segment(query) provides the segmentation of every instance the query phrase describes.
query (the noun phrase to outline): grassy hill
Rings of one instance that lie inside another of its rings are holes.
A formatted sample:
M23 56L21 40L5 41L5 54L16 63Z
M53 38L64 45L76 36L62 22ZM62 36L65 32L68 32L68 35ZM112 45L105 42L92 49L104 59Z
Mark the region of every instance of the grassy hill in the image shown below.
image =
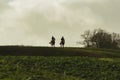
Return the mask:
M120 50L105 49L101 49L83 48L68 48L70 47L64 48L60 48L42 47L36 47L10 46L1 46L0 49L0 80L120 80Z
M84 48L71 48L73 47L69 48L71 47L62 48L56 47L58 48L44 47L26 47L20 46L22 47L18 46L1 46L0 49L0 55L4 55L7 56L5 55L18 56L81 56L96 57L118 57L119 59L120 55L120 50L104 49L100 49Z

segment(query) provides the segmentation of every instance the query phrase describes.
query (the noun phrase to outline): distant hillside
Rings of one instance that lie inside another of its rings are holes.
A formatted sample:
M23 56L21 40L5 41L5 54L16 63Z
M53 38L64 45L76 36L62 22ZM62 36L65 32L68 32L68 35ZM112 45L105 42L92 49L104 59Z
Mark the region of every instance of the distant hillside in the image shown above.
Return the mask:
M11 55L12 56L80 56L95 57L115 57L120 58L120 50L104 49L94 49L90 48L92 49L88 48L74 48L70 47L69 49L69 47L63 48L59 48L43 47L31 47L15 46L0 46L0 55L3 56Z

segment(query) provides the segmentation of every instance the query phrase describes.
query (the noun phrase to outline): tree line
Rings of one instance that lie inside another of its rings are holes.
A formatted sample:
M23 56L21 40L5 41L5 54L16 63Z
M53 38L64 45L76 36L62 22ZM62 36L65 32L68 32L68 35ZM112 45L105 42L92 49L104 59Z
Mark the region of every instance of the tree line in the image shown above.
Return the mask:
M81 35L84 40L83 40L82 44L86 47L102 48L106 48L115 49L120 48L120 34L116 33L112 32L114 33L110 33L100 28L99 29L95 29L91 31L92 30L88 30L86 31Z

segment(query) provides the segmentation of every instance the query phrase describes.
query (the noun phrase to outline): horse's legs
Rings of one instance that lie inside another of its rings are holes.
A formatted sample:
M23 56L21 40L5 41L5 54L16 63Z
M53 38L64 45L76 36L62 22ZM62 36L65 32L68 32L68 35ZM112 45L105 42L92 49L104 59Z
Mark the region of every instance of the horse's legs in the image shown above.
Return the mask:
M63 43L62 45L61 43L60 47L64 47Z

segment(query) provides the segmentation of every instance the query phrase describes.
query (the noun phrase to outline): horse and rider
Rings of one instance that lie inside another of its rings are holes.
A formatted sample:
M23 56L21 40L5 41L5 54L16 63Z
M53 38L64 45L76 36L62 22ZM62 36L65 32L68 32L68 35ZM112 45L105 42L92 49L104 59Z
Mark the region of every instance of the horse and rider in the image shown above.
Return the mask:
M55 47L55 40L56 40L54 36L52 36L51 41L48 43L53 47ZM65 43L65 40L63 36L62 36L60 44L60 47L64 47Z
M61 38L60 47L64 47L65 43L65 41L64 37Z
M55 47L55 38L56 37L52 36L51 41L48 43L53 47Z

